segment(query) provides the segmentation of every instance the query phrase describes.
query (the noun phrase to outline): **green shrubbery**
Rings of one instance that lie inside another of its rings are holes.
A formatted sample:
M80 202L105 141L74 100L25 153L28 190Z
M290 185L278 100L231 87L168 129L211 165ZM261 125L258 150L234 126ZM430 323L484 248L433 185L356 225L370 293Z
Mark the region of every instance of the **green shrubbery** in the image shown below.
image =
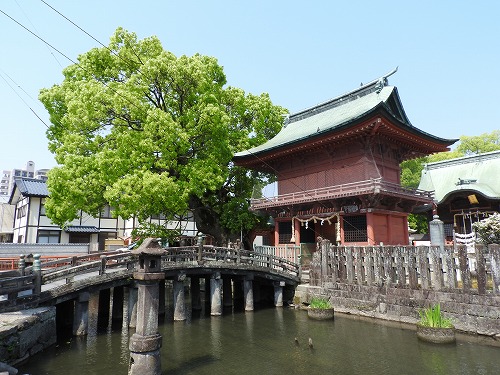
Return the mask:
M311 308L322 309L328 309L332 308L332 306L328 299L319 297L313 297L311 300L309 307Z
M453 328L453 324L451 319L443 317L440 309L440 305L439 304L429 307L419 311L419 314L421 319L419 324L426 327L445 328Z

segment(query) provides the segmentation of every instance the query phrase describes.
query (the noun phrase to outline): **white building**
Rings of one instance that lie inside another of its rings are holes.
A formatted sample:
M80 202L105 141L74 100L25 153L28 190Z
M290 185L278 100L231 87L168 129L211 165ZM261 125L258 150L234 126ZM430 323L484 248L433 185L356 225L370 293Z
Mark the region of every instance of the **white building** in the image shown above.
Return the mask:
M13 243L91 243L91 248L103 250L107 239L122 239L126 245L130 239L132 230L138 226L138 221L134 219L125 220L119 217L114 219L110 206L106 207L97 218L80 211L79 217L64 228L57 226L45 214L45 200L49 194L45 180L27 178L17 178L14 184L14 188L8 202L14 206ZM181 238L190 242L196 237L197 229L192 216L189 215L181 220L171 223L161 216L149 218L150 222L165 225L171 229L180 229L182 234Z
M14 206L7 203L0 202L0 243L7 242L12 242L13 236L14 212Z

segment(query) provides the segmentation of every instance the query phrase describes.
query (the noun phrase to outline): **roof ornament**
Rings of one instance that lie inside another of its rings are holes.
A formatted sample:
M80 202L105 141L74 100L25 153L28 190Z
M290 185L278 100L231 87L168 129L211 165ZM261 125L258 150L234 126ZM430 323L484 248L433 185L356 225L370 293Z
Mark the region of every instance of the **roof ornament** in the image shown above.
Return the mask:
M385 75L379 78L379 79L375 86L376 92L377 94L380 93L383 88L384 87L388 85L388 77L396 73L398 69L398 67L397 67Z
M283 128L286 128L290 121L290 114L281 115L284 117L283 125Z

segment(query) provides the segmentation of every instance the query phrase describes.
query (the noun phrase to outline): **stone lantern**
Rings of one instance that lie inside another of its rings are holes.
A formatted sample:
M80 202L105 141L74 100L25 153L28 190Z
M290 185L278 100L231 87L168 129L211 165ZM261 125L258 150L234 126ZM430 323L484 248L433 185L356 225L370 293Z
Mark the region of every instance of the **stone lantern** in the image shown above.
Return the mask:
M136 332L131 336L129 344L130 356L129 375L161 375L161 359L160 350L162 343L162 338L158 331L159 291L159 282L165 279L165 275L161 270L161 257L165 252L156 239L148 238L136 249L130 253L139 256L139 267L134 274L134 278L138 285L137 314Z

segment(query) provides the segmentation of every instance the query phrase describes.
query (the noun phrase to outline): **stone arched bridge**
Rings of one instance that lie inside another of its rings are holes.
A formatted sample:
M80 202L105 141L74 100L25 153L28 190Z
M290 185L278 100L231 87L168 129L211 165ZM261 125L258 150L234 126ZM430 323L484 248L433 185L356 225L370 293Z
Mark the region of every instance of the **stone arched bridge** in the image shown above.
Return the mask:
M35 254L33 265L26 266L24 257L20 257L19 270L0 273L0 313L26 309L41 306L53 306L71 300L77 300L86 292L92 293L133 284L132 275L137 270L138 258L126 250L76 256L47 261L43 261ZM161 269L165 274L165 279L174 281L174 288L176 282L183 282L186 277L190 278L192 292L196 293L199 289L199 279L205 279L207 283L210 279L221 280L224 299L228 298L232 280L234 290L235 282L250 283L275 287L275 303L279 304L284 289L293 290L300 280L300 266L292 261L272 255L246 250L201 245L166 249L161 257ZM252 309L253 298L245 301L245 309ZM212 306L212 312L217 313L217 306Z

